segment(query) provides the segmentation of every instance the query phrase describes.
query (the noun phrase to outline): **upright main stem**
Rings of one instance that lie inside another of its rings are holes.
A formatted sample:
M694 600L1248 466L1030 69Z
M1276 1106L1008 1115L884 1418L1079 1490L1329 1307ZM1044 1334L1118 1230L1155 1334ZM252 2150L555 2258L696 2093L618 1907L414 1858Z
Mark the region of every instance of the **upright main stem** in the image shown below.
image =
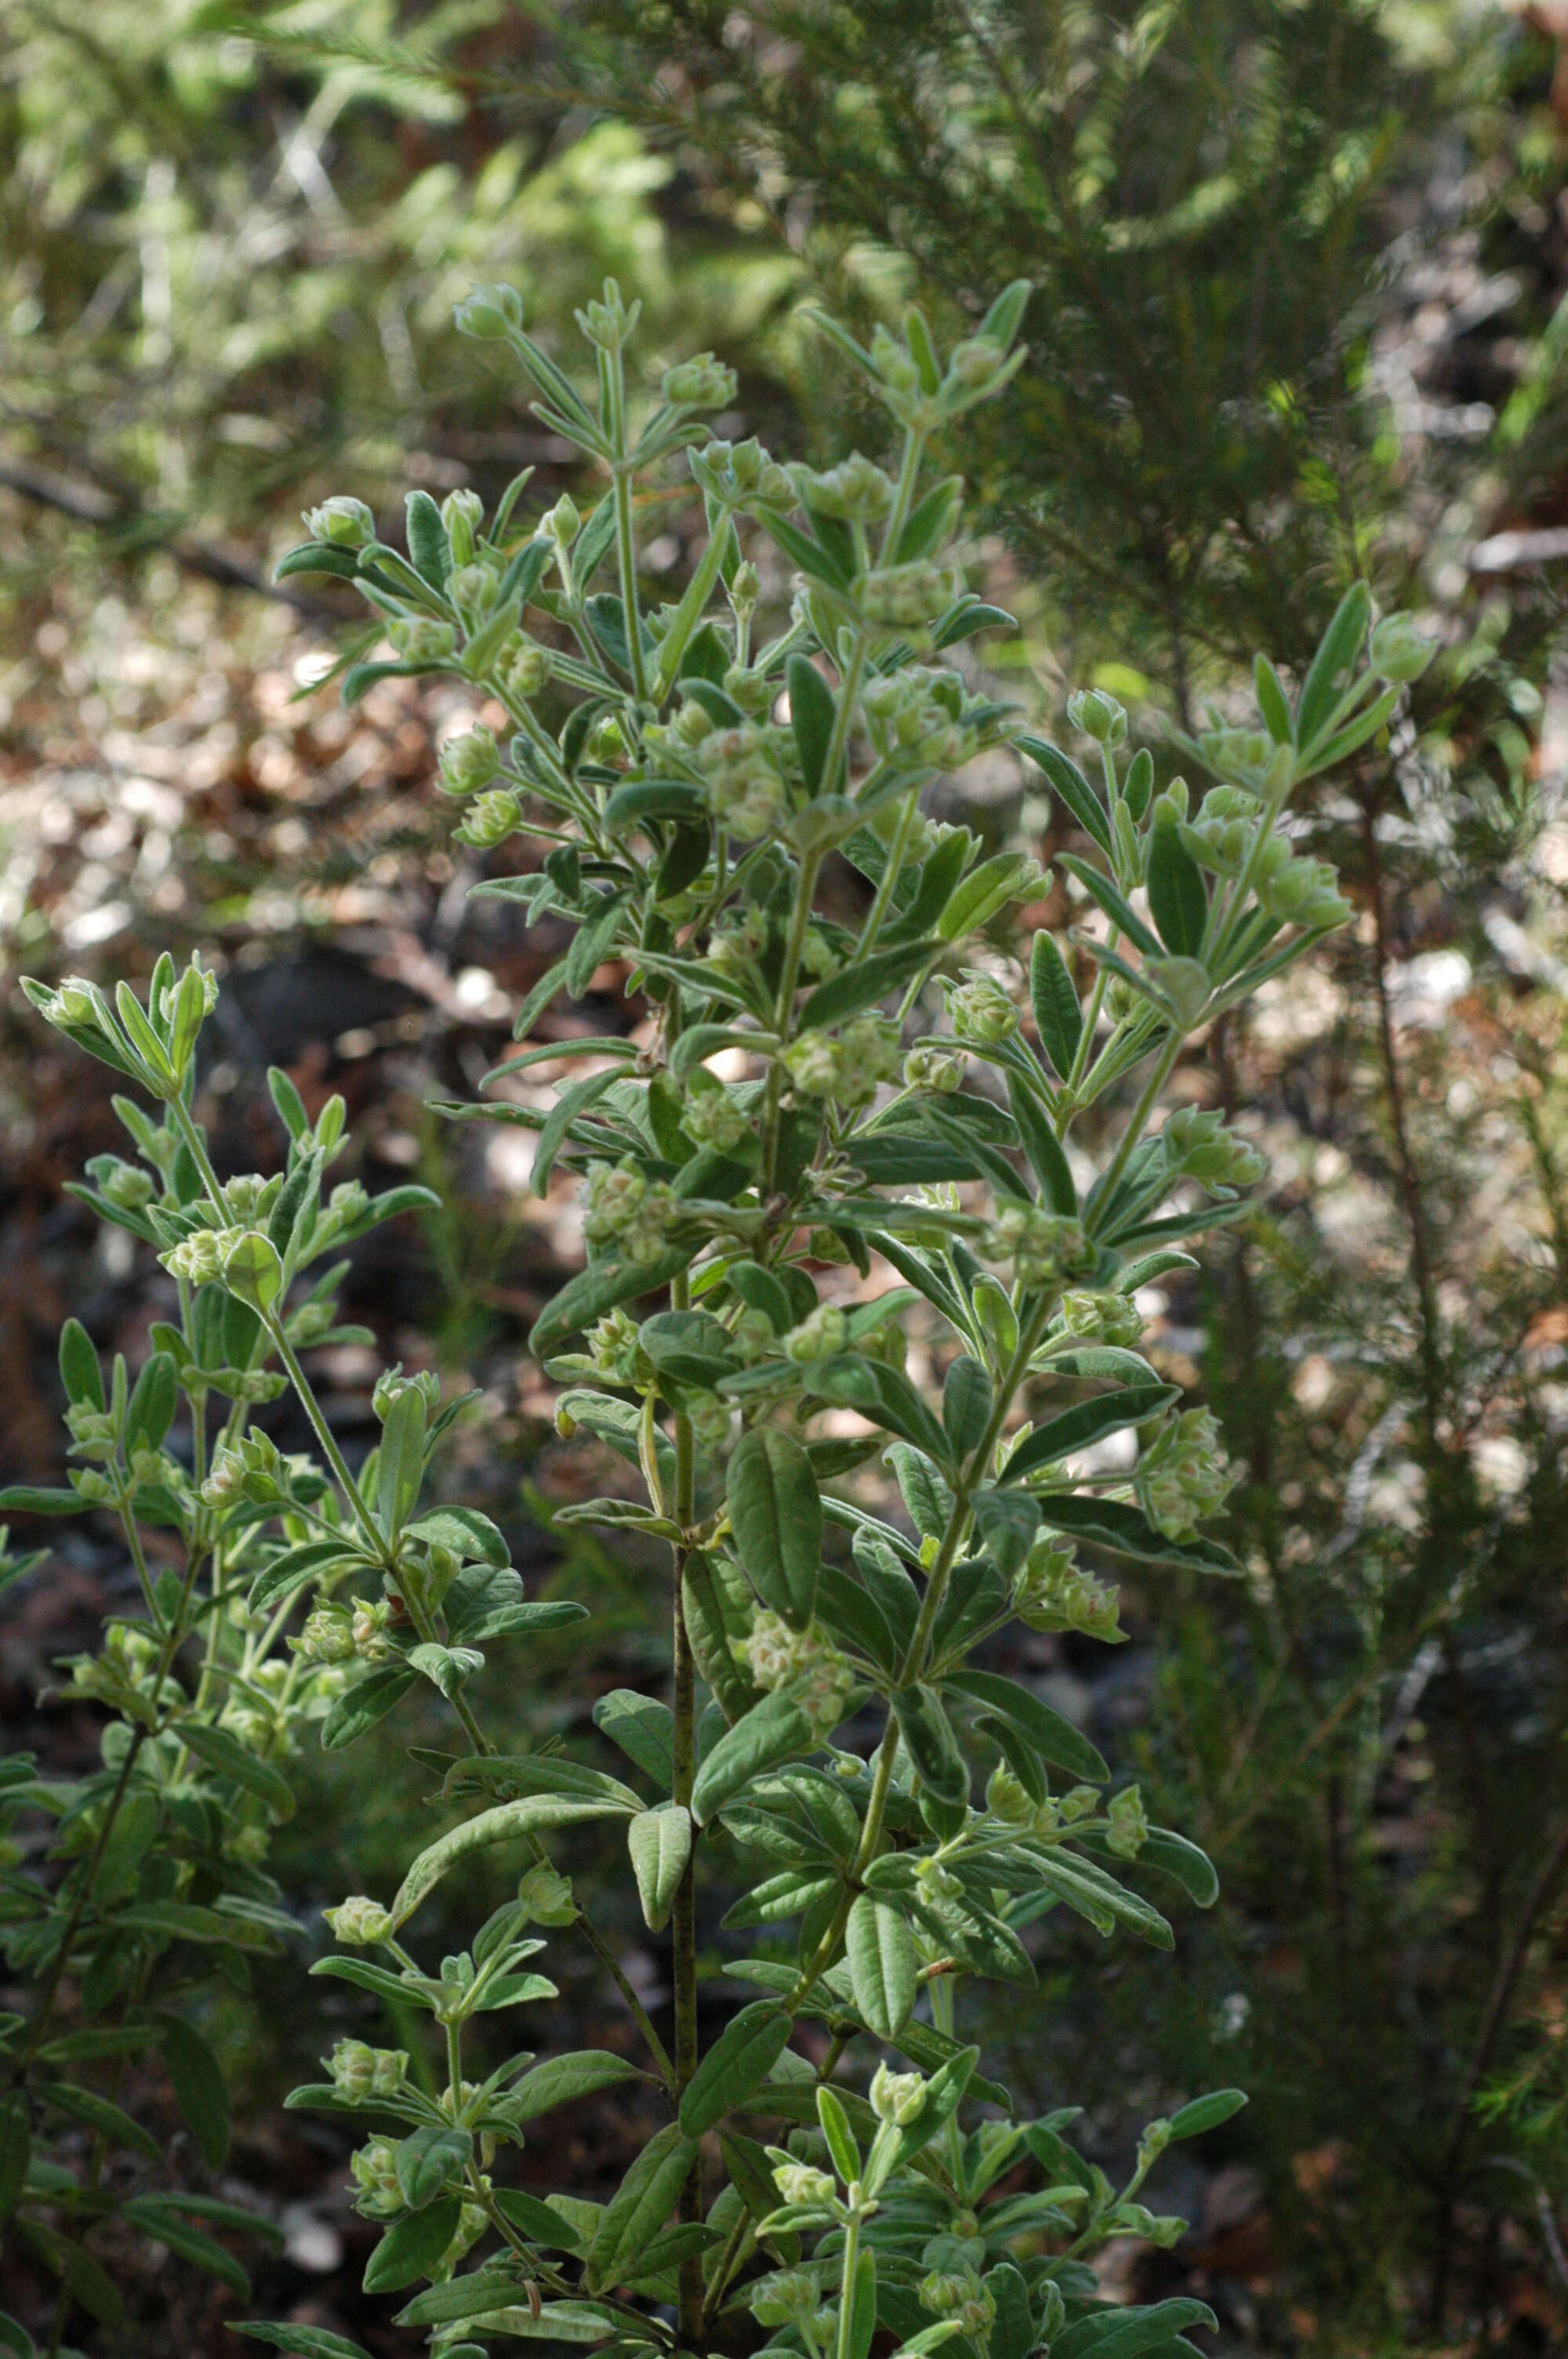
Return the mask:
M676 2099L677 2105L696 2073L699 2059L695 1889L696 1845L694 1841L676 1894L672 1914L673 1979L675 1998ZM696 1773L696 1664L684 1616L683 1584L686 1553L684 1543L675 1550L672 1614L673 1680L674 1684L673 1801L689 1812ZM677 1413L674 1420L675 1472L675 1517L684 1532L690 1530L695 1513L695 1462L690 1419ZM680 2332L684 2347L695 2351L702 2342L704 2287L700 2256L681 2263L678 2276ZM700 2221L703 2207L700 2166L695 2163L681 2191L677 2216L684 2223ZM678 1310L688 1306L688 1287L684 1274L672 1285L672 1307Z

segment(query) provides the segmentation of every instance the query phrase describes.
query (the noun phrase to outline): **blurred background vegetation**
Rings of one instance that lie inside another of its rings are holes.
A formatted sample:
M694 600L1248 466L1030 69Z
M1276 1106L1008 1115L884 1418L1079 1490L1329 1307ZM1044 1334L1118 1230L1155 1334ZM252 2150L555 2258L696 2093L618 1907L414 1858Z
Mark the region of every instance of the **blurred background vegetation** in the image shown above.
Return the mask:
M994 2026L1042 2101L1084 2104L1095 2151L1194 2088L1240 2082L1254 2104L1161 2202L1195 2227L1139 2286L1206 2291L1231 2350L1544 2352L1568 2339L1568 1599L1562 1538L1568 1515L1568 7L1436 0L587 0L557 8L487 0L320 0L226 9L173 0L12 0L0 72L0 916L8 971L144 973L162 945L210 941L227 962L225 1058L207 1081L246 1168L275 1152L255 1111L265 1062L347 1093L371 1162L426 1170L451 1201L424 1234L385 1233L351 1283L389 1353L481 1386L467 1474L536 1575L595 1604L593 1658L539 1661L528 1710L580 1741L589 1684L636 1683L649 1603L638 1566L557 1549L547 1515L588 1473L519 1351L528 1310L574 1245L569 1205L527 1200L500 1143L438 1132L423 1101L474 1083L552 947L465 896L429 778L452 699L387 682L350 715L315 686L340 647L348 609L278 596L267 579L308 499L352 489L395 520L406 484L497 492L524 464L548 499L571 469L449 312L474 277L513 279L545 340L570 352L570 313L610 271L644 298L647 366L710 345L741 372L736 429L806 449L878 429L796 307L822 294L868 323L913 299L957 329L1006 277L1030 275L1029 365L956 451L981 508L972 575L1021 619L995 657L1011 692L1054 728L1069 685L1109 687L1144 734L1235 697L1255 646L1293 666L1356 572L1442 640L1392 745L1325 791L1309 823L1358 909L1330 957L1220 1036L1191 1090L1219 1096L1273 1162L1268 1201L1161 1304L1160 1356L1214 1406L1246 1476L1234 1520L1250 1577L1232 1591L1138 1582L1116 1657L1028 1639L1023 1660L1217 1857L1226 1892L1213 1918L1184 1921L1174 1966L1054 1933L1027 2036ZM0 1336L5 1476L39 1479L59 1457L49 1354L65 1308L132 1351L159 1306L148 1271L95 1248L59 1189L110 1136L109 1111L5 997ZM338 2145L276 2104L331 2035L293 1956L221 2027L252 2102L241 2170L285 2208L291 2259L268 2290L394 2352L353 2310ZM286 1870L311 1940L314 1902L386 1883L420 1776L389 1745L371 1780L312 1762ZM9 1734L70 1758L96 1741L91 1720L39 1703L49 1666L119 1593L114 1549L79 1539L11 1605L0 1698ZM977 823L1050 853L1068 837L1005 766ZM218 2325L168 2271L139 2296L147 2333L221 2349ZM679 581L687 519L678 500L647 526L649 571ZM369 1355L326 1370L345 1434L368 1419ZM580 2125L580 2175L617 2150L613 2112ZM622 1929L655 1997L661 1962Z

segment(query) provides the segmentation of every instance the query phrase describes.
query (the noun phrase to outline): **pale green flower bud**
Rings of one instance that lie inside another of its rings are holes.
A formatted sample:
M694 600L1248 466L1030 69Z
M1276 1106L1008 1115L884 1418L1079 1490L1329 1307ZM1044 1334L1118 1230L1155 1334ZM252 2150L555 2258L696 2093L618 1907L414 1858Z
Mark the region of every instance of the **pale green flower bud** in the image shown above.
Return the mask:
M397 2141L384 2136L375 2136L349 2158L352 2180L361 2191L355 2207L362 2216L382 2219L393 2217L406 2208L397 2180L396 2163Z
M986 1788L987 1805L991 1813L1005 1824L1026 1825L1032 1822L1035 1805L1011 1769L1003 1762L990 1773Z
M857 451L822 473L802 466L791 471L804 504L832 516L870 525L881 521L890 511L894 495L893 482L878 464Z
M310 539L346 549L362 548L376 538L373 514L362 500L346 495L334 495L303 513L303 521Z
M1011 1263L1019 1281L1028 1287L1052 1286L1080 1274L1093 1264L1093 1249L1080 1221L1027 1206L1005 1206L991 1224L985 1245L991 1257Z
M514 696L524 701L531 701L542 692L550 677L549 651L536 642L520 636L520 642L508 659L503 675L505 687Z
M1121 743L1127 735L1127 715L1125 710L1116 699L1099 690L1079 690L1068 698L1066 709L1069 721L1079 733L1102 745L1109 746Z
M953 1053L928 1047L913 1049L903 1060L902 1078L906 1088L940 1094L953 1093L961 1087L965 1071L963 1059Z
M1109 1829L1107 1839L1108 1848L1117 1856L1131 1860L1137 1857L1151 1832L1139 1787L1134 1785L1122 1789L1112 1798L1108 1811Z
M798 2323L813 2317L817 2308L817 2291L812 2277L802 2270L776 2272L757 2281L747 2292L747 2300L756 2322L767 2328Z
M521 827L524 812L518 796L509 788L498 788L480 793L470 807L461 824L454 831L457 839L481 850L492 850Z
M945 985L948 1015L957 1038L981 1046L997 1046L1019 1029L1021 1013L1005 989L994 978L973 969L967 970L963 983Z
M433 666L440 665L454 657L457 647L457 633L452 624L429 617L397 618L389 625L387 636L397 654L407 662Z
M885 2061L879 2065L873 2076L869 2093L871 2104L881 2122L904 2126L914 2118L924 2101L926 2083L919 2071L901 2072L892 2071Z
M501 754L492 731L481 725L446 742L440 752L438 781L441 791L453 796L477 795L489 788L501 770Z
M776 2164L773 2172L774 2183L782 2203L787 2205L819 2206L831 2202L836 2193L837 2182L830 2174L809 2165L790 2160Z
M346 1946L362 1946L378 1944L385 1940L394 1930L391 1913L368 1897L353 1896L336 1907L322 1911L338 1941Z
M1436 652L1435 645L1417 632L1409 615L1401 613L1386 616L1374 626L1369 639L1368 657L1373 674L1387 683L1404 685L1422 676Z
M353 1659L356 1654L353 1616L343 1605L330 1603L316 1605L308 1615L298 1640L291 1642L301 1660L313 1664L336 1665Z
M1073 1289L1063 1296L1060 1310L1062 1324L1069 1335L1126 1348L1137 1344L1144 1323L1133 1299L1114 1291Z
M857 589L861 612L871 622L897 627L918 628L934 621L952 601L957 588L952 571L927 560L914 560L904 563L874 569L862 576Z
M746 1115L733 1102L725 1084L705 1068L697 1067L688 1078L687 1099L682 1109L682 1123L692 1137L701 1145L725 1153L736 1148L748 1135L750 1126Z
M100 1182L101 1192L110 1202L123 1210L137 1210L146 1205L158 1191L150 1175L135 1167L126 1164L120 1164Z
M700 410L724 408L734 402L739 385L734 369L717 362L711 353L705 353L666 370L662 380L663 397L672 408Z
M953 350L948 365L948 376L966 390L972 390L989 382L1007 357L1005 347L994 338L977 336L961 342Z
M573 1922L578 1913L570 1880L543 1862L528 1871L520 1881L517 1890L518 1902L526 1913L526 1920L558 1928Z
M541 521L541 530L561 547L569 548L575 541L581 528L580 511L569 494L563 493Z
M503 284L489 283L477 286L455 310L455 324L460 333L478 340L503 340L523 328L524 316L522 298L515 288Z
M848 1320L842 1309L833 1303L821 1304L783 1338L783 1351L789 1359L801 1363L817 1362L840 1353L847 1347Z
M460 566L470 561L484 516L483 503L479 494L469 488L458 488L449 493L441 504L440 514L448 533L456 563Z

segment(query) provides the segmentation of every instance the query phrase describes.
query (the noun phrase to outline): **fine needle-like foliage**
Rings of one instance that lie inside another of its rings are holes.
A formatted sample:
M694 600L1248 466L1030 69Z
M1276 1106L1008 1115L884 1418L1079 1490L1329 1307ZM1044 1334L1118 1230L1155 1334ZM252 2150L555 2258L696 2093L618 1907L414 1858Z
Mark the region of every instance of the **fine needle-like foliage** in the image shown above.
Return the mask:
M962 2033L967 1983L1033 1984L1030 1928L1062 1906L1109 1938L1173 1945L1161 1898L1213 1901L1214 1870L1027 1683L985 1663L1008 1624L1117 1639L1114 1560L1225 1575L1236 1562L1203 1528L1229 1487L1214 1428L1141 1355L1138 1295L1260 1176L1260 1158L1212 1114L1161 1108L1185 1045L1346 918L1332 872L1291 848L1290 792L1381 730L1426 650L1353 587L1292 699L1260 658L1256 729L1216 727L1184 749L1219 781L1198 802L1127 747L1120 708L1091 694L1073 712L1102 756L1094 780L944 658L1002 615L967 592L955 558L964 487L923 462L1016 367L1022 283L945 360L917 311L866 351L824 319L903 434L896 476L856 452L819 473L709 438L699 417L734 400L731 374L705 357L669 369L652 415L633 416L623 354L637 317L611 284L579 319L598 368L592 403L529 335L510 289L481 288L459 321L519 363L544 423L603 467L610 488L586 520L567 498L524 528L517 502L410 495L406 554L381 542L359 501L329 500L282 570L351 579L386 624L394 670L452 674L506 712L506 741L479 725L441 757L469 845L550 841L543 869L481 886L577 929L517 1017L517 1038L615 956L658 1021L651 1047L608 1036L525 1046L474 1114L536 1131L532 1185L580 1175L589 1257L533 1328L566 1430L586 1429L642 1483L559 1517L668 1544L670 1657L663 1693L613 1692L593 1715L626 1763L615 1777L519 1732L481 1675L569 1604L528 1603L494 1525L430 1495L430 1463L460 1406L395 1369L376 1387L379 1447L351 1470L300 1360L331 1329L335 1246L411 1198L324 1189L343 1122L336 1101L315 1122L276 1073L286 1169L222 1180L192 1109L210 976L159 971L149 996L29 985L42 1014L162 1109L118 1101L141 1161L95 1169L92 1201L157 1249L182 1306L134 1388L69 1327L61 1356L81 1473L47 1506L114 1507L141 1568L140 1526L164 1525L184 1547L78 1682L114 1711L99 1778L22 1796L64 1810L53 1872L9 1884L12 1951L42 1984L33 2021L10 2029L11 2108L43 2131L6 2193L71 2296L107 2313L79 2231L112 2197L50 2155L60 2116L135 2143L95 2075L122 2045L176 2023L190 1945L271 1938L264 1834L301 1720L347 1745L427 1681L450 1704L450 1749L427 1749L436 1825L394 1894L344 1899L322 1972L429 2024L429 2065L348 2038L294 2103L363 2120L359 2209L385 2225L364 2279L449 2359L534 2336L643 2354L765 2346L785 2359L865 2359L879 2331L902 2353L990 2359L1182 2352L1203 2303L1106 2304L1089 2262L1107 2239L1180 2234L1138 2199L1163 2147L1227 2119L1240 2093L1202 2094L1145 2130L1131 2176L1116 2187L1070 2144L1071 2108L1024 2121ZM1066 942L1036 933L1016 991L997 946L1010 905L1039 896L1034 864L922 816L922 792L1010 741L1044 773L1098 855L1067 859L1084 920ZM557 2107L641 2075L666 2112L608 2202L518 2189L515 2151ZM673 2021L661 2028L572 1890L571 1829L619 1820L644 1918L670 1947ZM551 2051L542 1951L586 1940L632 2012L640 2054ZM685 460L705 500L708 535L677 603L643 607L633 490ZM483 1852L520 1872L516 1894L442 1961L425 1954L418 1913L441 1879ZM724 1973L755 1994L702 2046L697 1968L724 1897L723 1925L755 1935ZM250 1419L287 1379L314 1427L321 1462L285 1458ZM510 1073L578 1059L547 1113L504 1096ZM762 578L747 548L797 580L784 628L759 637ZM54 2038L50 2011L68 1976L109 2038ZM358 2347L317 2329L249 2325L261 2342L328 2359ZM918 1323L946 1370L939 1398L905 1373L905 1333ZM880 1460L897 1481L900 1521L859 1502L854 1476ZM163 2207L149 2232L200 2262L211 2244ZM183 1396L191 1441L183 1458L164 1447ZM1075 1132L1098 1103L1097 1166ZM888 1282L850 1300L833 1272ZM348 670L351 700L386 665ZM1132 1432L1133 1460L1094 1449Z

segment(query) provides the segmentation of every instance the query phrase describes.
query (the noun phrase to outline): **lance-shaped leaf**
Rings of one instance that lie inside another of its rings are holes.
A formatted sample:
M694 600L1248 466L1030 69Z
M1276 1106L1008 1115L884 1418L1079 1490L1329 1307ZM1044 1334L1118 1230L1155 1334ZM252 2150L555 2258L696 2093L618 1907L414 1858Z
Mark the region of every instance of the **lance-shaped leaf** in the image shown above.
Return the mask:
M1104 1783L1109 1771L1098 1751L1065 1719L1017 1681L1000 1674L978 1670L949 1674L943 1686L979 1704L1011 1725L1043 1758L1082 1782Z
M645 2077L630 2060L606 2050L571 2051L533 2067L515 2083L506 2104L507 2115L521 2124L606 2088Z
M416 1857L392 1905L395 1926L404 1923L452 1866L477 1850L588 1820L619 1814L625 1807L611 1799L588 1799L557 1794L535 1793L496 1806L453 1828Z
M728 2111L741 2104L770 2074L789 2041L793 2018L773 2000L762 2000L741 2010L703 2059L681 2100L678 2125L683 2136L695 2141L715 2127Z
M886 1897L862 1892L852 1906L847 1926L846 1944L855 2003L869 2027L880 2038L895 2040L909 2017L917 1991L917 1961L913 1932L903 1913Z
M630 2168L618 2190L600 2216L587 2258L586 2279L589 2291L603 2291L633 2273L641 2254L672 2213L697 2155L697 2146L673 2122L655 2134Z
M461 2210L461 2198L455 2194L444 2197L397 2221L384 2235L366 2266L362 2284L367 2293L395 2290L433 2272L455 2234Z
M799 1028L819 1028L836 1024L881 1000L904 984L937 952L938 943L917 940L876 952L849 967L814 989L799 1012Z
M1126 1386L1076 1405L1044 1422L1018 1445L1000 1480L1011 1484L1031 1472L1092 1445L1114 1431L1140 1424L1157 1415L1178 1396L1178 1388L1155 1382Z
M891 1700L902 1737L920 1781L937 1799L953 1803L968 1802L969 1791L969 1770L936 1690L919 1682L896 1690Z
M626 1262L612 1258L593 1263L571 1279L547 1304L529 1334L528 1348L536 1359L547 1358L570 1333L587 1327L622 1302L660 1288L692 1265L691 1246L671 1247L651 1261Z
M1111 853L1110 823L1103 803L1085 776L1065 753L1045 740L1026 734L1016 740L1020 749L1044 772L1055 792L1082 826L1108 855Z
M1050 933L1042 929L1033 938L1030 965L1030 996L1041 1043L1059 1076L1065 1081L1072 1068L1082 1035L1083 1016L1072 979L1059 948Z
M1198 1538L1176 1541L1165 1538L1138 1509L1128 1503L1076 1494L1043 1494L1042 1509L1047 1524L1068 1535L1134 1560L1231 1576L1240 1570L1236 1559L1219 1543Z
M798 1704L781 1692L766 1695L720 1736L702 1762L696 1779L691 1806L693 1817L699 1825L706 1824L753 1777L810 1749L816 1741L811 1723Z
M835 726L836 708L835 696L813 663L804 654L792 655L786 666L791 726L807 793L814 797L821 791L826 756Z
M682 1804L672 1802L633 1817L628 1827L628 1845L644 1919L651 1930L660 1931L667 1925L676 1896L692 1853L693 1832L690 1815Z
M740 1562L763 1602L795 1629L804 1631L811 1621L821 1560L824 1525L820 1494L806 1450L777 1428L760 1428L745 1433L730 1459L727 1480L727 1504Z

